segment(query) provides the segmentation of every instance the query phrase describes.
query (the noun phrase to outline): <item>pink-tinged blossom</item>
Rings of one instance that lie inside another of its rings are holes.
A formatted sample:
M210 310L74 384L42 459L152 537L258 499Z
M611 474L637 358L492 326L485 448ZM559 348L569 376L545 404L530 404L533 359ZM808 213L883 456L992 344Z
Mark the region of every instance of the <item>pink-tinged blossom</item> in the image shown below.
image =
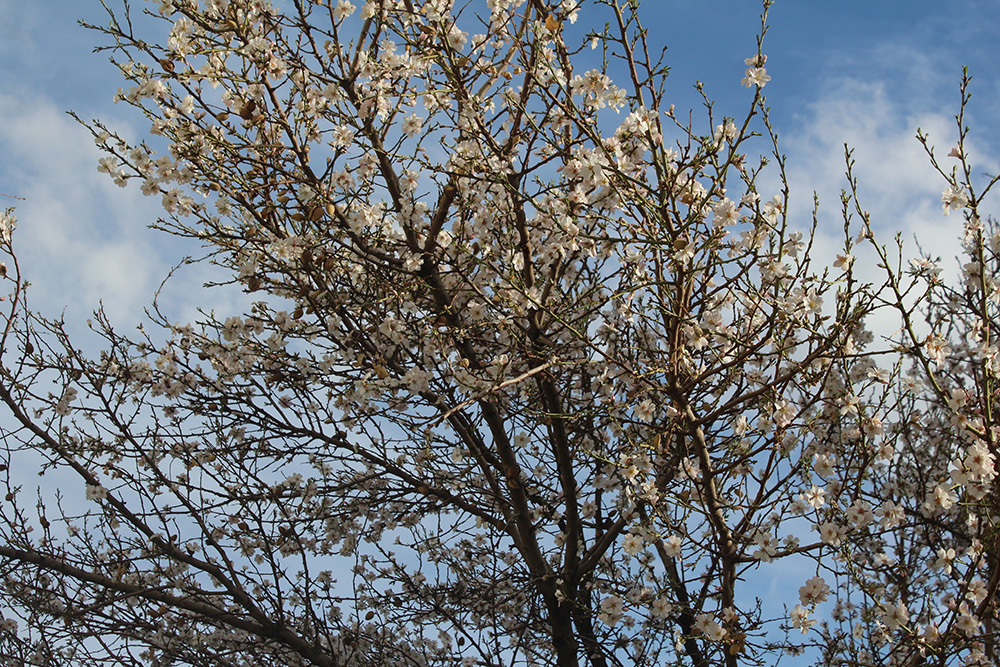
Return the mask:
M797 406L784 399L779 399L775 404L773 410L773 417L775 424L779 427L784 427L790 424L795 417L798 410Z
M944 192L941 197L943 212L945 216L949 215L952 210L958 210L966 207L969 203L968 197L963 188L951 185Z
M889 380L889 372L885 369L877 367L873 367L867 371L866 376L882 384L887 384Z
M751 556L763 562L768 562L776 555L779 544L770 531L758 531L754 537L754 542L758 547Z
M801 604L811 606L826 601L830 592L830 588L822 577L815 576L807 580L805 585L799 588L799 596Z
M824 478L830 477L834 471L833 467L836 461L835 457L825 454L819 454L814 458L812 466L815 473L821 477Z
M936 558L932 564L933 568L942 570L946 574L950 574L952 571L952 564L956 556L956 552L954 548L941 548L937 550Z
M968 583L965 595L966 599L977 605L981 604L986 598L988 591L986 583L981 578L976 578Z
M923 348L925 353L934 366L939 366L951 352L951 349L944 338L937 334L931 334L926 337Z
M334 20L339 22L343 19L352 15L356 8L349 0L338 0L337 4L333 11L333 16Z
M739 215L738 208L734 202L727 198L723 198L713 209L715 226L719 228L727 227L736 224L739 220Z
M833 262L834 267L839 268L845 272L849 270L855 258L852 254L848 253L837 254L834 263Z
M841 415L858 414L859 399L855 394L847 394L838 399L840 406L839 411Z
M355 134L352 128L345 125L334 127L330 134L330 143L333 148L344 148L348 146L352 143Z
M73 387L67 387L64 391L60 399L54 407L54 410L56 414L62 417L68 416L71 413L70 404L77 399L77 389Z
M906 625L909 621L909 613L905 604L901 602L894 604L888 603L884 605L881 618L882 623L890 630L895 630Z
M699 632L705 636L709 641L720 641L726 636L727 632L718 621L708 614L702 613L697 615L693 626L695 631Z
M640 552L643 546L643 538L633 533L629 533L623 538L622 545L623 549L630 555L634 555Z
M663 540L664 550L667 556L674 557L681 557L683 540L678 535L670 535Z
M818 509L826 503L825 495L826 493L824 489L813 484L810 489L803 493L798 497L814 509Z
M865 527L873 520L874 516L869 504L862 499L858 499L847 511L847 518L856 528L860 529Z
M650 605L650 613L655 618L664 619L669 617L673 613L674 609L673 605L664 597L658 597L653 599Z
M17 225L17 220L15 216L8 211L6 212L0 213L0 238L6 243L10 243L12 239L12 234Z
M821 541L828 545L835 547L840 546L847 534L847 529L834 522L825 522L818 527Z
M884 434L884 426L881 419L873 416L864 419L862 425L863 430L866 436L870 439L874 439L880 437Z
M797 605L792 610L790 614L790 621L793 628L799 629L802 634L807 634L812 627L815 626L817 621L809 618L810 611L801 605Z
M964 464L971 479L975 481L992 481L995 477L995 460L993 455L981 442L976 442L968 448L964 461Z
M741 81L742 85L748 88L755 86L762 88L772 79L767 73L765 68L761 67L750 67L745 72L745 76Z
M978 633L981 625L981 622L977 616L973 614L963 605L962 614L955 624L956 629L964 634L965 636L970 637Z
M924 642L930 644L936 642L940 635L940 630L936 624L930 623L924 627L923 631L920 635Z
M953 491L939 484L932 489L927 502L925 505L932 511L936 509L949 510L957 500L957 497Z
M612 626L616 625L622 618L624 611L624 603L622 599L614 594L606 597L602 600L600 605L601 611L597 618L607 625Z
M655 405L651 399L644 399L634 408L636 418L643 422L647 422L651 421L655 413Z
M897 527L902 523L905 517L904 511L902 507L889 500L885 500L874 512L880 524L883 528L890 529Z
M782 247L782 251L786 255L793 258L798 258L800 252L804 250L805 244L803 241L803 236L801 232L791 232ZM809 289L815 290L814 286Z
M773 226L777 224L785 210L784 197L780 194L776 194L769 200L763 204L763 215L766 221Z
M411 138L417 136L421 130L423 121L421 117L415 113L412 113L403 120L401 127L402 132Z
M713 138L717 145L722 146L727 142L732 142L737 138L739 130L733 121L727 121L726 123L716 126L713 136Z

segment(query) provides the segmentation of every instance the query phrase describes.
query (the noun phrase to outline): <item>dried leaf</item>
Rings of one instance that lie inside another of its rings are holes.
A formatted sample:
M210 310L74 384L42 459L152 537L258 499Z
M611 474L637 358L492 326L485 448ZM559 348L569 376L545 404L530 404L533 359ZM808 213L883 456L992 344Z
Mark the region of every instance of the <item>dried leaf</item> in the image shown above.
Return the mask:
M256 100L250 99L242 106L239 112L240 117L248 121L253 119L257 106Z

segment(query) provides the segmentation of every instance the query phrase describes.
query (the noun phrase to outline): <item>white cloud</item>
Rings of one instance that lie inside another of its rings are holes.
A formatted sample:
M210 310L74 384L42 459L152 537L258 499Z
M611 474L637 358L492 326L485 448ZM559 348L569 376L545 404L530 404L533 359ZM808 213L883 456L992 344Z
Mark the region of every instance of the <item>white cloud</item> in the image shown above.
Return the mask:
M51 317L65 309L68 321L80 324L102 303L111 321L125 330L146 319L142 309L148 307L162 279L186 255L199 255L197 244L148 229L148 225L163 214L158 197L145 198L136 186L118 188L107 175L97 172L97 161L102 155L88 131L46 99L0 94L0 148L5 156L0 191L25 199L2 203L15 206L19 224L14 241L23 273L32 285L28 297L33 309ZM235 310L242 300L234 294L202 293L192 301L191 296L211 276L220 278L208 265L195 265L181 270L170 283L162 303L170 316L185 321L196 318L195 305ZM126 137L135 135L126 123L113 121L108 123Z
M916 135L918 127L928 136L939 164L948 173L959 161L946 155L957 142L958 95L930 111L926 99L890 96L886 82L875 76L868 80L844 79L828 82L821 97L804 107L793 122L794 129L781 135L781 147L788 157L791 198L788 207L796 227L806 227L811 219L814 190L820 197L819 221L815 250L819 266L829 266L844 244L841 191L847 188L845 142L853 151L853 174L857 180L861 207L870 214L876 240L887 247L890 258L897 256L895 236L902 240L904 264L922 251L940 259L945 279L954 282L958 273L963 216L943 216L940 198L948 183L936 172ZM978 147L974 132L966 142L975 177L1000 171L1000 160L984 145ZM871 248L856 249L855 273L861 281L882 285L886 276ZM869 326L882 335L890 335L899 328L896 312L884 311L869 321ZM861 228L856 214L851 228L852 238ZM989 214L997 209L988 200L983 212Z
M790 173L792 190L811 207L811 191L816 190L820 195L824 218L833 225L832 219L839 217L840 190L847 187L844 143L853 150L854 174L858 181L862 205L870 212L876 232L890 235L948 221L941 216L940 195L946 183L933 169L922 147L915 137L918 127L931 136L932 141L943 142L943 151L937 151L941 160L954 143L957 132L952 117L946 113L910 113L900 101L888 99L883 85L846 80L841 82L827 95L810 105L801 118L801 131L788 134L782 146L788 153L793 169Z
M107 310L114 319L132 319L165 267L145 228L156 215L156 202L145 200L134 187L121 192L106 176L98 173L95 167L100 154L86 130L56 107L49 99L0 94L0 140L6 160L3 169L4 190L25 200L16 202L19 226L14 239L24 273L32 284L31 301L48 312L67 306L75 315L85 315L105 299Z

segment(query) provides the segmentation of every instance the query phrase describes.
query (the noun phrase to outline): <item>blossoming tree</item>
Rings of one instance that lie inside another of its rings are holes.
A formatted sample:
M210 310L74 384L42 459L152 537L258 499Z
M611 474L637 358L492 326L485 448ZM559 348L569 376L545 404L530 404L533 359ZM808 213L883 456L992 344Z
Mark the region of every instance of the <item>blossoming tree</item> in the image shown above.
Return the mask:
M965 215L968 264L962 285L947 287L929 257L908 267L872 238L869 219L850 192L844 197L845 243L834 268L816 267L811 259L813 226L788 219L786 187L760 193L760 174L785 175L761 90L769 80L760 46L745 64L746 107L737 115L686 120L663 94L666 69L647 41L636 2L389 0L368 1L164 0L135 23L126 4L102 30L129 86L119 96L148 116L154 139L133 145L96 121L90 127L107 154L98 168L163 200L162 231L197 240L252 306L178 325L156 310L137 339L115 331L100 313L93 322L107 349L92 359L72 346L61 322L30 313L11 239L13 216L3 217L6 285L0 393L6 472L26 459L79 482L57 499L9 476L0 524L4 594L0 654L12 665L773 665L782 652L802 653L824 664L971 664L992 659L997 581L994 479L997 233L977 216L981 200L959 144L943 205ZM778 606L761 603L758 581L779 560L801 573ZM856 275L852 260L859 244L880 256L886 279L873 287ZM877 342L864 320L879 308L899 313L904 325L893 340Z

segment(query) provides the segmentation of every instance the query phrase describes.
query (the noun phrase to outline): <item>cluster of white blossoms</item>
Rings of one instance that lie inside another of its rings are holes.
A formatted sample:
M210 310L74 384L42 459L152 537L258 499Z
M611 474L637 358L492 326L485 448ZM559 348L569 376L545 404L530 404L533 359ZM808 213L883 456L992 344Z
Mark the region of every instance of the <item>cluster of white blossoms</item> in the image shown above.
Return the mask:
M763 88L771 79L764 67L767 59L766 55L759 54L746 59L745 63L748 67L741 82L743 86L750 88L751 87Z
M711 642L718 642L724 639L727 634L727 630L721 625L717 619L706 613L701 613L696 616L693 628Z
M10 244L12 240L13 232L17 225L17 221L16 217L11 210L7 210L0 214L0 239L5 243Z

